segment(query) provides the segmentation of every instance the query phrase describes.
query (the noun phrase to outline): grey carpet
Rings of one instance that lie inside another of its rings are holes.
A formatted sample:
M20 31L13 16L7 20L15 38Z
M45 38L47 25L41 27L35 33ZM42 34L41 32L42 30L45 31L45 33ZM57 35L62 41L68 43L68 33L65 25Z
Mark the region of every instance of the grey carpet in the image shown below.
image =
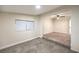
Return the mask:
M53 41L54 41L68 47L70 47L71 36L69 34L56 32L52 32L50 33L44 34L43 38Z
M36 38L38 39L34 39L30 41L19 44L5 49L1 50L0 49L0 53L73 53L73 51L68 48L67 48L52 41L46 40L47 39Z

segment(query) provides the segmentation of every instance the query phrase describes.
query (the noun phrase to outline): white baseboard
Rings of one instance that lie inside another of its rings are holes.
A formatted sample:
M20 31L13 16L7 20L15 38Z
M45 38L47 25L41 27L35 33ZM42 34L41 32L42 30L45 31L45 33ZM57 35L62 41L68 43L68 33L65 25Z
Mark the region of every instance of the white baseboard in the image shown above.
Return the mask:
M73 51L79 53L79 50L77 50L73 48L70 49Z
M36 37L22 41L11 44L3 46L4 47L0 47L0 50L13 46L18 44L26 42L34 39L39 38L40 37Z

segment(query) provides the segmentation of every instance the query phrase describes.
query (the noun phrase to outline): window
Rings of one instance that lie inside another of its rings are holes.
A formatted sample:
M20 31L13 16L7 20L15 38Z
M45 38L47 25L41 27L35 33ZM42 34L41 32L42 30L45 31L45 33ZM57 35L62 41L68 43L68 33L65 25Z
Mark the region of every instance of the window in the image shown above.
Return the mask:
M16 31L33 31L34 27L34 21L21 20L16 20Z
M26 30L28 31L32 31L34 28L34 23L31 21L27 21L26 23L26 27L27 29Z

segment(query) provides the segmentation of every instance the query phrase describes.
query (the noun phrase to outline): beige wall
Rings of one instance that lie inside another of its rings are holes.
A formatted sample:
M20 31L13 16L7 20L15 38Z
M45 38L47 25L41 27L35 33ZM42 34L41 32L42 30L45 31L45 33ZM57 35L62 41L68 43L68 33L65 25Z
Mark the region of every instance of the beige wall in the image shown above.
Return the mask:
M13 45L17 43L24 42L22 41L27 41L31 39L35 38L39 36L38 30L39 31L38 27L39 29L38 24L39 26L38 18L33 16L23 15L18 14L4 13L0 13L0 48L9 47L7 46ZM30 20L35 21L35 27L33 28L35 28L33 32L16 32L16 27L15 20L17 19L26 20Z
M79 53L79 6L73 6L73 10L72 8L73 12L71 20L71 26L72 24L71 29L71 49L75 51L78 51Z
M45 15L43 16L41 16L40 21L42 32L42 34L44 34L48 33L53 32L53 22L51 18L49 17L51 16Z
M62 15L59 19L55 18L51 19L53 20L53 28L54 26L53 32L57 32L64 33L69 33L69 23L70 17L68 16L62 17Z

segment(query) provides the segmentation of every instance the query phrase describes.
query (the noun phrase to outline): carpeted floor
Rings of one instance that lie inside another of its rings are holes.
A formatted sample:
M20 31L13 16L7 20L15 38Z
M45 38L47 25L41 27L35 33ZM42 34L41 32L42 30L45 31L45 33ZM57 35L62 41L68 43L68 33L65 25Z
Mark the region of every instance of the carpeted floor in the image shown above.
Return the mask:
M72 51L68 48L58 44L52 41L51 41L44 39L38 38L33 40L32 40L24 43L13 46L2 50L0 50L0 53L73 53L73 51Z
M70 42L71 38L69 34L65 33L53 32L49 33L48 33L43 36L43 38L54 41L61 44L66 46L69 47L70 47Z

